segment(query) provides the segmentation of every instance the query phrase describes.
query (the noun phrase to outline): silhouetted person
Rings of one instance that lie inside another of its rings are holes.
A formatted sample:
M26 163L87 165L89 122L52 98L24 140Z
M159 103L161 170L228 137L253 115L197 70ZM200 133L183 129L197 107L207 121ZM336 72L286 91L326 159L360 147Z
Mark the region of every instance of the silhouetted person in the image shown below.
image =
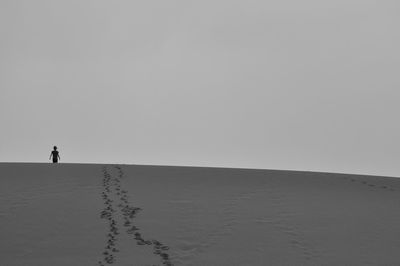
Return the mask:
M57 148L55 145L52 152L51 150L50 158L49 159L53 158L52 159L53 163L58 163L59 158L60 160L59 151L58 153Z

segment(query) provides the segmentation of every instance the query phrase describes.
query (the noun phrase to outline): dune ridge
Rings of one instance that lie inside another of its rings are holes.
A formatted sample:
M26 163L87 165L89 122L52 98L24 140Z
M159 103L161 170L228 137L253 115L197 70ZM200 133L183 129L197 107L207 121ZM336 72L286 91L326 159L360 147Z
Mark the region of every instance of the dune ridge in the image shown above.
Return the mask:
M270 170L164 166L83 164L70 164L0 163L0 233L1 265L13 266L20 265L34 266L53 265L225 265L400 265L400 257L398 251L400 244L396 234L400 229L400 215L398 211L398 203L400 199L400 179L390 177Z

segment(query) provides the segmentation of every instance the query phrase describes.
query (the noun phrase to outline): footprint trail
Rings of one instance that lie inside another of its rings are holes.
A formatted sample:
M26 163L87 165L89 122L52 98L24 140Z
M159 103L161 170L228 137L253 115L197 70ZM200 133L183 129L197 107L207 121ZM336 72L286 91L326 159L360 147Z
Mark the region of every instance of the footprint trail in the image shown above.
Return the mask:
M113 176L107 166L104 166L102 170L103 174L103 181L102 179L103 191L101 194L104 204L104 208L101 212L100 217L108 222L108 226L107 237L104 250L102 253L103 259L97 262L99 266L103 266L115 263L117 259L117 254L120 248L118 240L118 236L123 232L132 237L136 240L136 244L140 246L152 246L154 254L160 257L162 265L172 266L173 264L168 253L169 247L166 245L155 239L145 239L139 229L134 223L136 215L143 209L133 206L130 201L128 195L128 191L122 187L121 181L124 177L124 172L120 166L115 166L113 167L116 172Z

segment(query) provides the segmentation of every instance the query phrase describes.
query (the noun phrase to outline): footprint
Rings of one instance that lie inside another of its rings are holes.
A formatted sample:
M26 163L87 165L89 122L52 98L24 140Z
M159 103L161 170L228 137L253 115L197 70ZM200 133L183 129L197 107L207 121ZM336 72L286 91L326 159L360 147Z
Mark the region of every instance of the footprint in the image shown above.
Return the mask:
M119 225L126 227L126 231L123 231L128 235L133 235L137 245L145 246L144 245L153 246L153 253L159 256L163 265L173 265L166 251L170 248L167 246L162 244L156 240L147 240L139 233L139 228L134 225L134 219L136 216L142 209L138 207L133 207L128 198L128 191L122 187L121 180L124 175L122 168L118 166L114 166L117 173L114 175L109 172L107 167L103 167L103 178L102 182L104 190L100 195L104 202L104 210L100 213L100 217L108 220L109 233L108 234L105 248L103 261L99 261L98 264L102 266L106 264L113 264L116 260L116 256L113 255L119 252L117 245L118 242L116 236L119 235Z

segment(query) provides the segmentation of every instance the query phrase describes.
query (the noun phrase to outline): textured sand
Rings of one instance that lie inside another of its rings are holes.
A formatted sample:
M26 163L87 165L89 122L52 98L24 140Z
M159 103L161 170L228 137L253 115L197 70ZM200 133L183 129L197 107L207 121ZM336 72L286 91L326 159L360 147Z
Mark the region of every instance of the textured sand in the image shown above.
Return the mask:
M400 206L400 179L395 178L319 173L236 169L119 165L49 164L32 164L2 163L0 167L0 265L10 266L107 265L297 265L400 265Z

